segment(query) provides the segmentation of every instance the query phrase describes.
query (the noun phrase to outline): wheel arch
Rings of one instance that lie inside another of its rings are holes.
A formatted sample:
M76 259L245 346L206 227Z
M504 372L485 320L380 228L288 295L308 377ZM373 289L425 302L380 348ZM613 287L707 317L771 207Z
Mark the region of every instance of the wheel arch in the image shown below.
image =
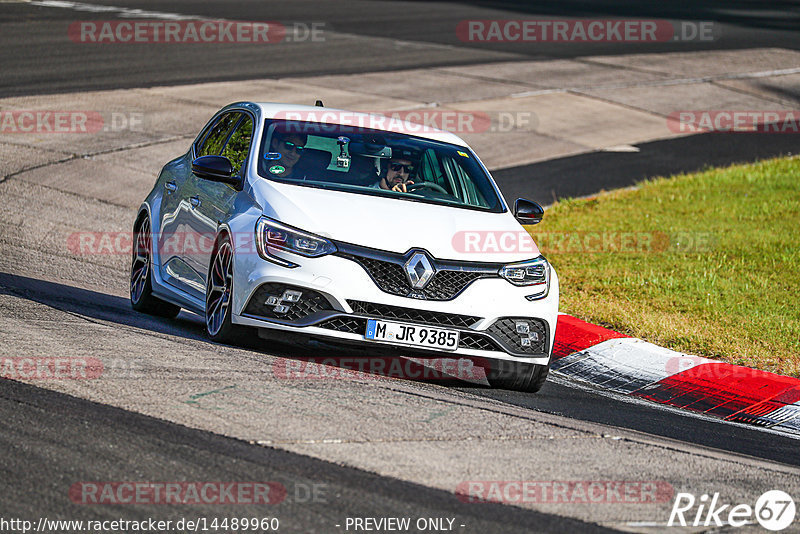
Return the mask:
M149 217L151 220L151 230L152 228L152 217L150 217L150 211L149 206L144 202L140 207L134 221L133 228L134 232L138 230L144 218Z
M220 223L218 225L211 256L212 263L214 255L217 251L220 242L223 236L227 236L231 240L233 244L231 237L232 232L229 226L225 223Z

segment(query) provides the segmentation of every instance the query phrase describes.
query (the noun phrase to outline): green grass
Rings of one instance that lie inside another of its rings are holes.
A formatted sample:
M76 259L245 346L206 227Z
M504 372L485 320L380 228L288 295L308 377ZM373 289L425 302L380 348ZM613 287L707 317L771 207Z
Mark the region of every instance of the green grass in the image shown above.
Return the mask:
M589 199L568 199L551 206L541 224L528 228L559 274L561 286L561 311L676 350L788 375L800 376L800 157L779 159L645 181L633 189L604 193Z

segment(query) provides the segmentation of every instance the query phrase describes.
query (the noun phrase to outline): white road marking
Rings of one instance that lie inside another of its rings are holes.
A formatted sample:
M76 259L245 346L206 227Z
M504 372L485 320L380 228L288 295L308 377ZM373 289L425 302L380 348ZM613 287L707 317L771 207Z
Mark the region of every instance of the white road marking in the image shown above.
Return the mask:
M155 11L149 11L137 9L113 6L108 6L61 0L28 0L26 3L37 6L44 7L68 9L84 12L99 13L112 13L122 18L162 19L163 20L208 20L207 18L197 16Z
M554 370L549 374L548 381L574 389L588 392L623 403L646 407L656 410L668 412L673 414L702 420L706 422L737 426L743 429L754 430L764 433L779 435L800 441L800 434L784 431L775 427L770 428L741 423L737 421L728 420L698 412L683 409L666 404L656 403L647 399L621 394L561 373ZM564 415L559 413L556 415Z
M598 384L598 386L622 393L629 393L660 381L668 377L701 364L719 363L713 360L684 354L646 342L636 338L615 338L607 340L581 351L553 362L552 368L566 375Z
M632 153L640 152L640 148L627 144L617 145L606 147L601 150L604 152Z

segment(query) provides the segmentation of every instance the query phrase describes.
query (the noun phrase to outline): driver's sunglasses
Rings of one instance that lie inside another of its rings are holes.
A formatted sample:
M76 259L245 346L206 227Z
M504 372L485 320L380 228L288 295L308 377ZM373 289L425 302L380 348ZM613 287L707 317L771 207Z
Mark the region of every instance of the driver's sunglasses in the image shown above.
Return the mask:
M288 141L284 141L284 144L286 148L286 150L294 150L299 153L300 152L302 152L305 148L305 146L298 145L294 143Z
M390 163L390 169L395 172L399 172L403 170L407 173L411 173L414 169L413 165L406 165L394 163Z

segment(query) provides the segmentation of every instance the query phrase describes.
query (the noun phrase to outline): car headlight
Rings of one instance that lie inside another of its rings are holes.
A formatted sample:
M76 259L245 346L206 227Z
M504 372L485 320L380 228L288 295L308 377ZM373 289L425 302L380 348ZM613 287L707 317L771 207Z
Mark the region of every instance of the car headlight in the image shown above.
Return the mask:
M292 263L277 257L270 252L271 249L286 251L306 257L320 257L337 251L336 247L330 240L303 231L278 222L266 217L261 217L257 223L256 228L256 239L258 251L262 258L275 262L288 267L296 267Z
M532 260L506 265L499 270L498 274L514 285L519 286L531 286L534 292L527 297L541 298L547 295L549 290L550 278L550 268L549 264L545 258L541 256Z

